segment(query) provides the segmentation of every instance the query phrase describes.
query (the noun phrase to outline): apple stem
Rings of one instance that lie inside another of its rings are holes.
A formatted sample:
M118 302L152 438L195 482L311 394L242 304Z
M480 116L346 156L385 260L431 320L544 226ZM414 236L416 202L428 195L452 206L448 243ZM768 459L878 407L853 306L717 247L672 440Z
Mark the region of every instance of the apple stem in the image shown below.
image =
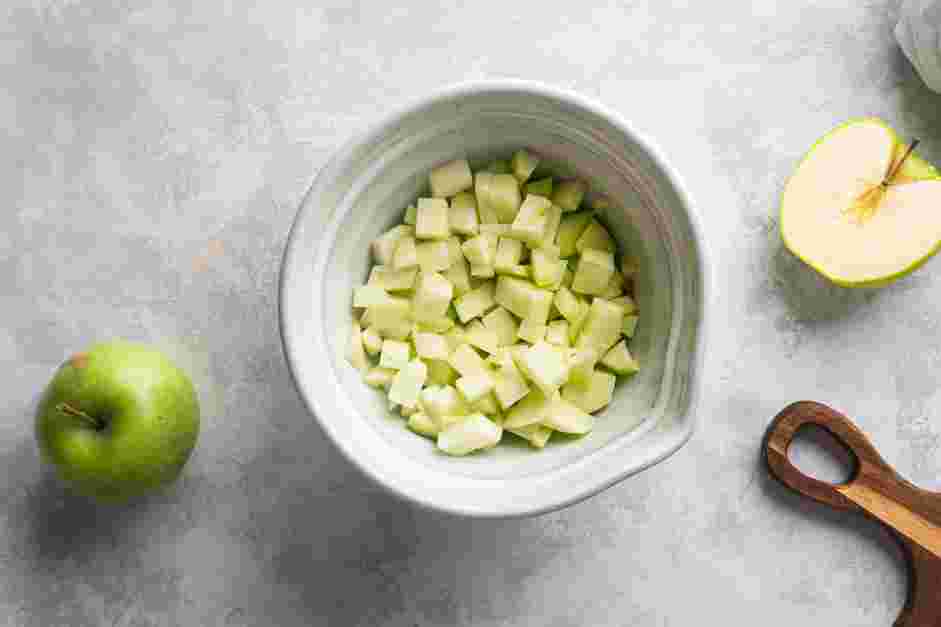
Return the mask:
M66 414L80 419L97 430L103 429L105 425L103 422L95 418L65 402L57 404L56 409Z
M914 138L901 157L890 170L880 185L884 188L887 188L909 158L914 152L917 147L920 143L920 139Z

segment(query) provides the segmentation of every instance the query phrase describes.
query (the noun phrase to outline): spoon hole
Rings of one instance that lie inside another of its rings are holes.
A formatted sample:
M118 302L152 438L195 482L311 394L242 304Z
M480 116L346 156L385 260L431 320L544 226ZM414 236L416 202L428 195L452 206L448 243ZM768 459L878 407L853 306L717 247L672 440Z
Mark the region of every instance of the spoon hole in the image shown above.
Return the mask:
M851 480L855 473L858 461L855 455L845 444L821 427L806 423L797 430L788 449L788 457L792 464L806 475L821 481L835 485L844 484Z

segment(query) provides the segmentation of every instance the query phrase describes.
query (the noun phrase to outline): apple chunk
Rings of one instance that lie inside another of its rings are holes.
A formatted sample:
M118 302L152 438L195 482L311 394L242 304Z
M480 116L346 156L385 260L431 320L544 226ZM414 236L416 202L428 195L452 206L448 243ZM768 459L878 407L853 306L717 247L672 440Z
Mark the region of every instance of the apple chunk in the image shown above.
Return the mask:
M463 420L448 427L438 434L437 445L440 450L451 455L465 455L475 451L492 447L499 443L502 435L502 428L482 414L472 414Z
M441 198L449 197L469 189L473 186L473 178L467 159L459 159L447 163L432 170L429 176L429 181L433 196Z
M568 380L569 366L566 351L544 341L540 341L528 348L520 351L517 363L525 376L531 381L536 384L545 396L550 397Z
M614 258L611 252L589 248L582 251L572 284L572 291L595 296L599 296L605 292L615 271Z

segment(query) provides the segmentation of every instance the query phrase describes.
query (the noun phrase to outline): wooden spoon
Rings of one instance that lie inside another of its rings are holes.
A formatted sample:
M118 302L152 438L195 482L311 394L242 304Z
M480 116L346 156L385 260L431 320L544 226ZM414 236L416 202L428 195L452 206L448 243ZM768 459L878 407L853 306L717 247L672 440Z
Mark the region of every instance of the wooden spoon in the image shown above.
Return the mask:
M907 602L894 625L898 627L941 627L941 494L920 489L903 479L883 459L866 436L845 416L826 405L809 401L801 401L788 406L776 416L769 428L764 447L764 453L772 475L792 490L837 509L862 512L883 524L901 545L909 567L909 589ZM824 429L841 442L855 455L856 462L853 474L847 482L836 485L824 482L803 474L788 460L788 449L798 429L805 425L815 425Z

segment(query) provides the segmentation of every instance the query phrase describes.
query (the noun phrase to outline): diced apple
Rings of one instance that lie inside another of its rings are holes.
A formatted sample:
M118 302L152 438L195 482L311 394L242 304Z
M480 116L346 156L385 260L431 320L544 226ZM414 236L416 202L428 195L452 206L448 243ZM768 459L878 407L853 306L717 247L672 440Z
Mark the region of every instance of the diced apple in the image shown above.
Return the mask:
M440 450L447 454L461 456L479 450L490 448L498 444L502 436L502 428L482 414L472 414L460 422L449 426L438 434L437 445Z
M477 288L465 294L456 300L454 304L456 311L461 322L465 324L474 318L481 316L491 309L495 304L495 285L493 281L487 281Z
M354 288L353 301L353 306L357 308L364 308L385 303L390 298L388 293L383 289L375 285L365 285Z
M600 298L595 298L591 305L583 327L576 343L576 348L594 348L605 352L620 339L623 326L624 311L622 307Z
M426 413L437 421L442 426L458 420L469 413L467 406L454 387L450 385L445 385L434 387L427 387L421 393L420 402ZM448 419L454 417L453 421Z
M406 225L399 225L394 227L373 241L371 246L374 260L377 265L387 265L391 266L396 245L399 238L405 235L414 235L415 230L412 226Z
M372 285L390 291L402 291L412 289L418 272L418 268L412 268L397 270L390 266L383 266L377 265L372 268L367 284Z
M620 306L624 309L625 314L628 315L636 313L638 309L636 302L631 296L623 295L609 300L611 302Z
M385 387L389 386L394 378L396 371L394 370L381 367L373 367L364 375L364 381L369 385L373 387Z
M568 359L567 351L544 341L539 341L527 349L520 351L517 363L524 376L537 385L546 397L551 397L568 379L570 366Z
M416 246L419 266L423 272L440 272L448 269L451 265L451 261L450 246L447 240L420 241Z
M436 422L428 415L417 410L416 412L411 414L407 423L408 428L419 434L427 437L436 438L439 432L439 428Z
M449 263L449 267L455 264L460 259L464 257L462 247L461 249L462 241L458 235L450 235L447 240L448 245Z
M548 419L552 409L552 395L547 396L537 390L533 390L508 410L504 424L504 428L519 428L541 423Z
M582 383L568 382L562 389L562 397L585 412L592 413L605 407L611 402L616 379L615 375L595 369L588 380Z
M560 225L556 240L560 248L562 257L569 257L573 255L577 252L577 242L588 226L592 219L592 213L589 211L583 211L563 216Z
M347 343L346 357L351 366L361 371L365 371L368 367L369 363L363 346L361 328L358 322L353 321Z
M528 244L532 247L538 247L545 238L548 221L547 212L551 206L551 202L542 196L534 195L528 195L520 207L511 225L508 236L518 239Z
M496 353L499 347L499 341L496 333L486 328L480 320L475 319L468 324L466 329L465 336L467 343L480 349L489 354Z
M530 318L538 322L545 322L548 316L548 311L552 301L552 292L538 288L528 281L508 276L499 276L497 279L495 297L496 302L520 318ZM548 297L548 302L543 303Z
M431 385L449 385L454 383L458 379L458 374L450 365L447 361L434 359L424 359L427 369L427 382Z
M513 344L516 340L519 325L514 317L503 306L498 306L482 318L484 326L495 334L498 346L507 346Z
M553 400L552 406L547 419L542 422L547 427L560 432L579 435L590 432L593 427L593 416L566 400L557 396Z
M519 240L507 237L499 237L498 244L494 264L495 269L499 272L506 269L520 264L523 252L523 243Z
M566 180L558 183L555 187L552 197L552 203L562 208L563 211L569 212L577 210L581 203L587 187L584 182L577 180Z
M474 348L467 344L462 344L455 349L449 357L448 362L461 376L470 376L483 373L485 374L489 373L489 369L486 363L479 355Z
M526 182L535 170L540 161L539 157L528 151L524 150L519 150L512 155L511 164L512 173L521 184Z
M502 409L506 410L528 394L530 390L529 386L516 367L511 358L510 360L504 362L494 376L494 393Z
M600 296L608 300L612 300L619 297L623 294L623 291L625 280L621 272L615 270L607 286Z
M427 376L427 366L419 360L413 360L396 373L389 391L389 400L405 407L412 408L417 405L420 392Z
M435 240L446 239L450 234L448 219L449 207L447 201L442 198L418 198L415 234L418 239L428 239Z
M591 295L598 296L605 292L615 271L613 253L602 250L586 248L581 253L572 286L573 291Z
M420 272L416 290L412 300L413 319L424 320L445 315L453 297L453 286L445 277L436 272Z
M531 344L535 344L544 340L547 330L547 326L540 322L527 318L522 321L517 331L517 336L521 339Z
M582 349L575 349L570 351L570 365L569 382L581 383L589 380L596 365L602 354L601 351L594 348L584 348Z
M413 342L418 356L424 359L447 360L450 355L448 344L444 336L436 333L417 332L419 333L413 333Z
M516 265L495 269L497 275L501 275L500 274L528 280L531 276L531 266L527 264L526 265L518 264Z
M580 316L570 322L569 329L569 340L571 345L575 345L588 318L588 314L590 310L590 305L586 302L581 302Z
M396 404L390 404L390 411L398 411L401 416L407 418L414 414L419 412L419 407L409 408Z
M489 172L478 172L475 176L475 195L477 202L477 208L480 224L492 224L500 222L497 214L490 201L490 188L494 174Z
M560 228L562 216L562 210L556 205L551 205L546 211L546 223L543 241L539 246L544 249L551 248L558 249L554 256L561 256L561 251L555 242Z
M369 327L362 331L362 340L364 348L369 355L374 356L380 353L383 339L376 329L372 327Z
M462 296L471 290L469 267L462 254L460 259L443 272L443 276L452 284L455 297Z
M600 362L604 366L608 368L619 375L629 375L637 373L640 369L640 365L634 357L630 353L626 345L626 341L622 339L604 355Z
M636 332L636 328L640 317L636 315L626 315L624 319L622 330L623 335L629 338L633 338Z
M576 242L576 250L580 253L587 249L591 249L604 250L613 253L616 249L615 243L605 228L597 219L593 218Z
M501 223L509 224L513 222L520 208L521 200L521 195L518 182L512 174L496 174L491 178L485 192L489 194L488 201Z
M470 271L471 276L477 278L491 278L495 276L495 268L491 265L481 265L471 264Z
M525 190L527 194L533 194L542 196L547 198L551 198L553 189L553 181L552 176L529 182L525 186Z
M397 242L393 258L392 265L394 269L399 270L416 267L418 264L418 258L416 246L416 239L409 235L400 238Z
M536 324L545 325L548 321L549 314L552 307L554 294L551 290L536 288L534 287L530 295L530 301L529 314L524 318L532 324Z
M549 251L542 249L535 249L531 251L532 273L533 281L537 286L544 287L549 287L554 286L560 283L562 278L562 274L565 268L565 263Z
M444 164L432 170L429 176L429 181L433 197L441 198L449 197L469 189L473 186L473 178L467 159L459 159Z
M479 230L481 234L493 235L499 237L504 236L509 232L510 224L481 224Z
M468 192L462 192L451 198L448 216L449 229L455 233L467 236L473 236L478 233L479 225L477 210L477 202L473 194Z
M461 344L465 344L467 343L465 335L466 331L464 326L458 324L453 328L444 334L445 339L448 344L449 353L453 353Z
M551 321L547 326L546 337L546 341L558 347L569 348L569 339L568 334L569 328L569 324L565 319Z
M373 306L368 309L370 323L381 336L386 337L385 332L396 329L400 329L403 325L407 327L406 336L411 331L411 303L406 297L390 296L385 302Z
M455 326L455 321L447 315L435 316L426 315L424 316L415 316L418 320L413 327L412 331L413 335L418 332L433 333L443 334Z
M580 300L567 288L563 286L554 294L554 305L565 319L571 323L579 318L582 314L582 306Z
M379 363L379 367L394 370L399 370L405 367L409 363L410 357L410 347L408 343L395 340L387 339L383 341Z
M454 160L435 169L429 177L433 198L423 198L405 210L404 223L377 237L369 246L376 263L365 286L354 289L353 306L362 312L348 338L347 358L362 370L365 383L388 391L389 408L408 418L408 427L419 434L437 438L439 449L459 455L498 443L504 427L542 449L554 430L579 435L591 430L594 412L610 403L616 374L632 374L640 367L626 346L638 323L633 280L640 263L627 255L615 270L615 242L591 211L576 211L585 200L593 208L609 210L612 205L586 193L587 185L580 181L532 180L539 158L521 149L510 162L493 162L487 171L472 173L466 160ZM368 355L377 356L378 366L371 366Z
M397 324L383 327L375 326L374 327L383 339L392 339L400 341L408 340L412 331L412 324L407 320Z
M492 236L482 234L465 241L462 245L462 249L465 257L472 266L493 266L495 258L495 248L492 244L493 240Z
M474 403L474 409L487 415L496 415L500 410L498 402L493 392L492 391Z
M528 441L531 446L538 449L543 449L554 431L540 424L532 424L525 427L515 428L509 428L504 425L504 430L522 438Z
M459 378L456 383L456 387L467 403L475 404L492 391L494 387L493 375L483 372Z

